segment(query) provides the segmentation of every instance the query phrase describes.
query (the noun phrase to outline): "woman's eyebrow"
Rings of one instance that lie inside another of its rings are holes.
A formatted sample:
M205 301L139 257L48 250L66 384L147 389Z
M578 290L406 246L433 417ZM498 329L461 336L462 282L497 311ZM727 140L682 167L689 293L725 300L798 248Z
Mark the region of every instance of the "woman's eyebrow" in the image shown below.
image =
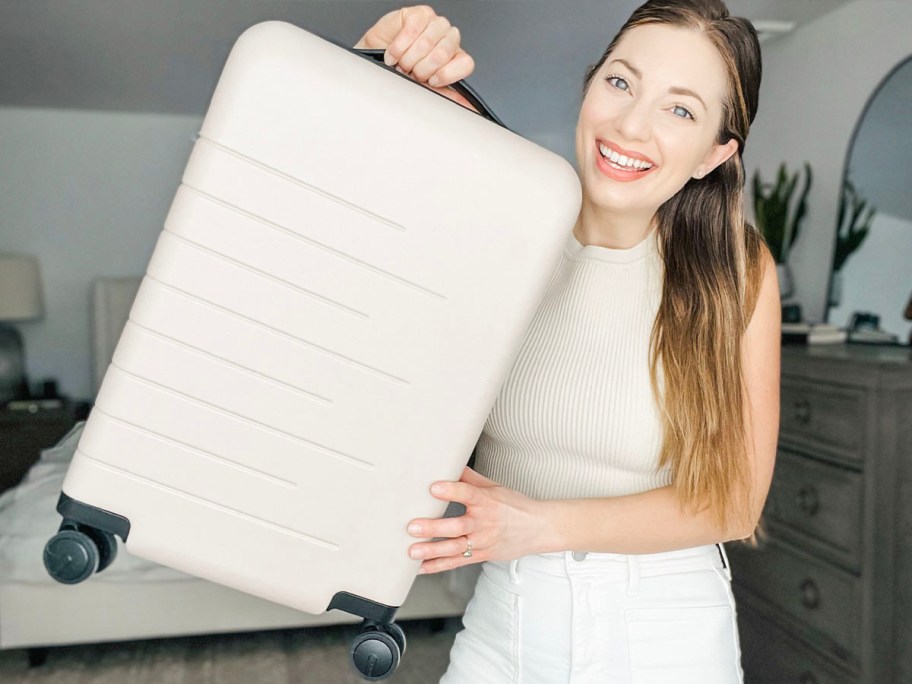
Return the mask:
M694 91L686 88L671 87L668 92L672 94L688 96L692 97L696 99L702 104L703 108L708 110L707 106L703 99Z
M671 87L668 92L671 94L689 96L694 98L700 102L704 109L708 110L709 109L701 96L691 89L680 87ZM608 63L609 65L615 62L623 64L626 68L630 70L636 78L641 79L642 77L642 72L626 60L622 58L617 58Z
M633 74L636 78L641 78L642 76L641 72L627 61L621 58L617 58L613 60L608 64L616 62L620 63L627 67Z

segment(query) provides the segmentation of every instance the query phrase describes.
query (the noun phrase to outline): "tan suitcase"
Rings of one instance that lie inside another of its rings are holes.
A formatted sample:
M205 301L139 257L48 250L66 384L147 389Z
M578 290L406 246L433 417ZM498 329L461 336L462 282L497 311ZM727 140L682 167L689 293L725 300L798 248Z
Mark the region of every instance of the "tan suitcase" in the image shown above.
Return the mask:
M388 626L414 580L419 563L407 557L409 519L442 515L446 506L428 494L431 481L459 478L549 280L579 209L579 179L566 161L491 121L360 55L283 22L252 26L238 39L225 66L164 227L62 489L62 531L47 545L46 564L60 581L79 582L112 560L118 534L132 554L314 614L336 607L368 618L368 640L360 645L371 679L389 674L372 649L379 639L394 652L402 637Z

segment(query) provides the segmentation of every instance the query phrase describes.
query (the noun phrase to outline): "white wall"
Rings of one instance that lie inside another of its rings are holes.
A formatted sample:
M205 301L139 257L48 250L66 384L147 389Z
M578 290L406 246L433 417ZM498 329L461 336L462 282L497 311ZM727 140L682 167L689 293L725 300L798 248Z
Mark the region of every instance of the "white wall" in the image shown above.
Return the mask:
M122 276L142 274L163 222L200 123L200 118L120 113L0 108L0 250L26 252L40 257L46 309L43 320L18 324L24 339L28 375L33 382L43 378L58 378L62 392L80 398L91 396L90 372L89 293L91 280L98 275Z
M796 171L805 160L811 163L815 175L804 231L790 257L796 291L795 298L802 306L807 320L823 321L843 171L851 135L869 97L889 71L912 52L912 3L905 0L856 0L766 45L764 52L764 70L759 113L747 145L746 164L749 177L758 166L765 177L770 179L782 160Z

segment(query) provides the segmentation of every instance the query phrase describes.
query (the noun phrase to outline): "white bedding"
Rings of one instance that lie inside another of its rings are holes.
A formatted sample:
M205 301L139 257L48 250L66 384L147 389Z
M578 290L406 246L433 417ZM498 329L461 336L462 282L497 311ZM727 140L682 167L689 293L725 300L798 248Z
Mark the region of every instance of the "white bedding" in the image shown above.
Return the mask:
M0 495L0 581L33 584L56 583L45 570L42 559L45 544L56 531L61 521L56 506L67 467L76 447L83 426L81 422L55 447L43 451L39 460L29 471L20 484ZM91 582L155 582L196 580L191 576L131 555L118 538L119 549L115 562L104 571L87 580Z

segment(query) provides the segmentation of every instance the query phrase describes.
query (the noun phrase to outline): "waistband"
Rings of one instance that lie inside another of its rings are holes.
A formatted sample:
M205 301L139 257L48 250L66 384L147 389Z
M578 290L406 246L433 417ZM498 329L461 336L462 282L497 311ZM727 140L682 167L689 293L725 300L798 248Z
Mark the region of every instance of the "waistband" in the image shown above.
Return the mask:
M559 577L598 575L610 577L646 577L713 568L723 571L727 577L731 578L727 556L721 544L708 545L652 554L620 554L566 551L528 555L512 561L489 561L485 564L508 573L512 583L518 582L519 574L524 571L533 571Z

